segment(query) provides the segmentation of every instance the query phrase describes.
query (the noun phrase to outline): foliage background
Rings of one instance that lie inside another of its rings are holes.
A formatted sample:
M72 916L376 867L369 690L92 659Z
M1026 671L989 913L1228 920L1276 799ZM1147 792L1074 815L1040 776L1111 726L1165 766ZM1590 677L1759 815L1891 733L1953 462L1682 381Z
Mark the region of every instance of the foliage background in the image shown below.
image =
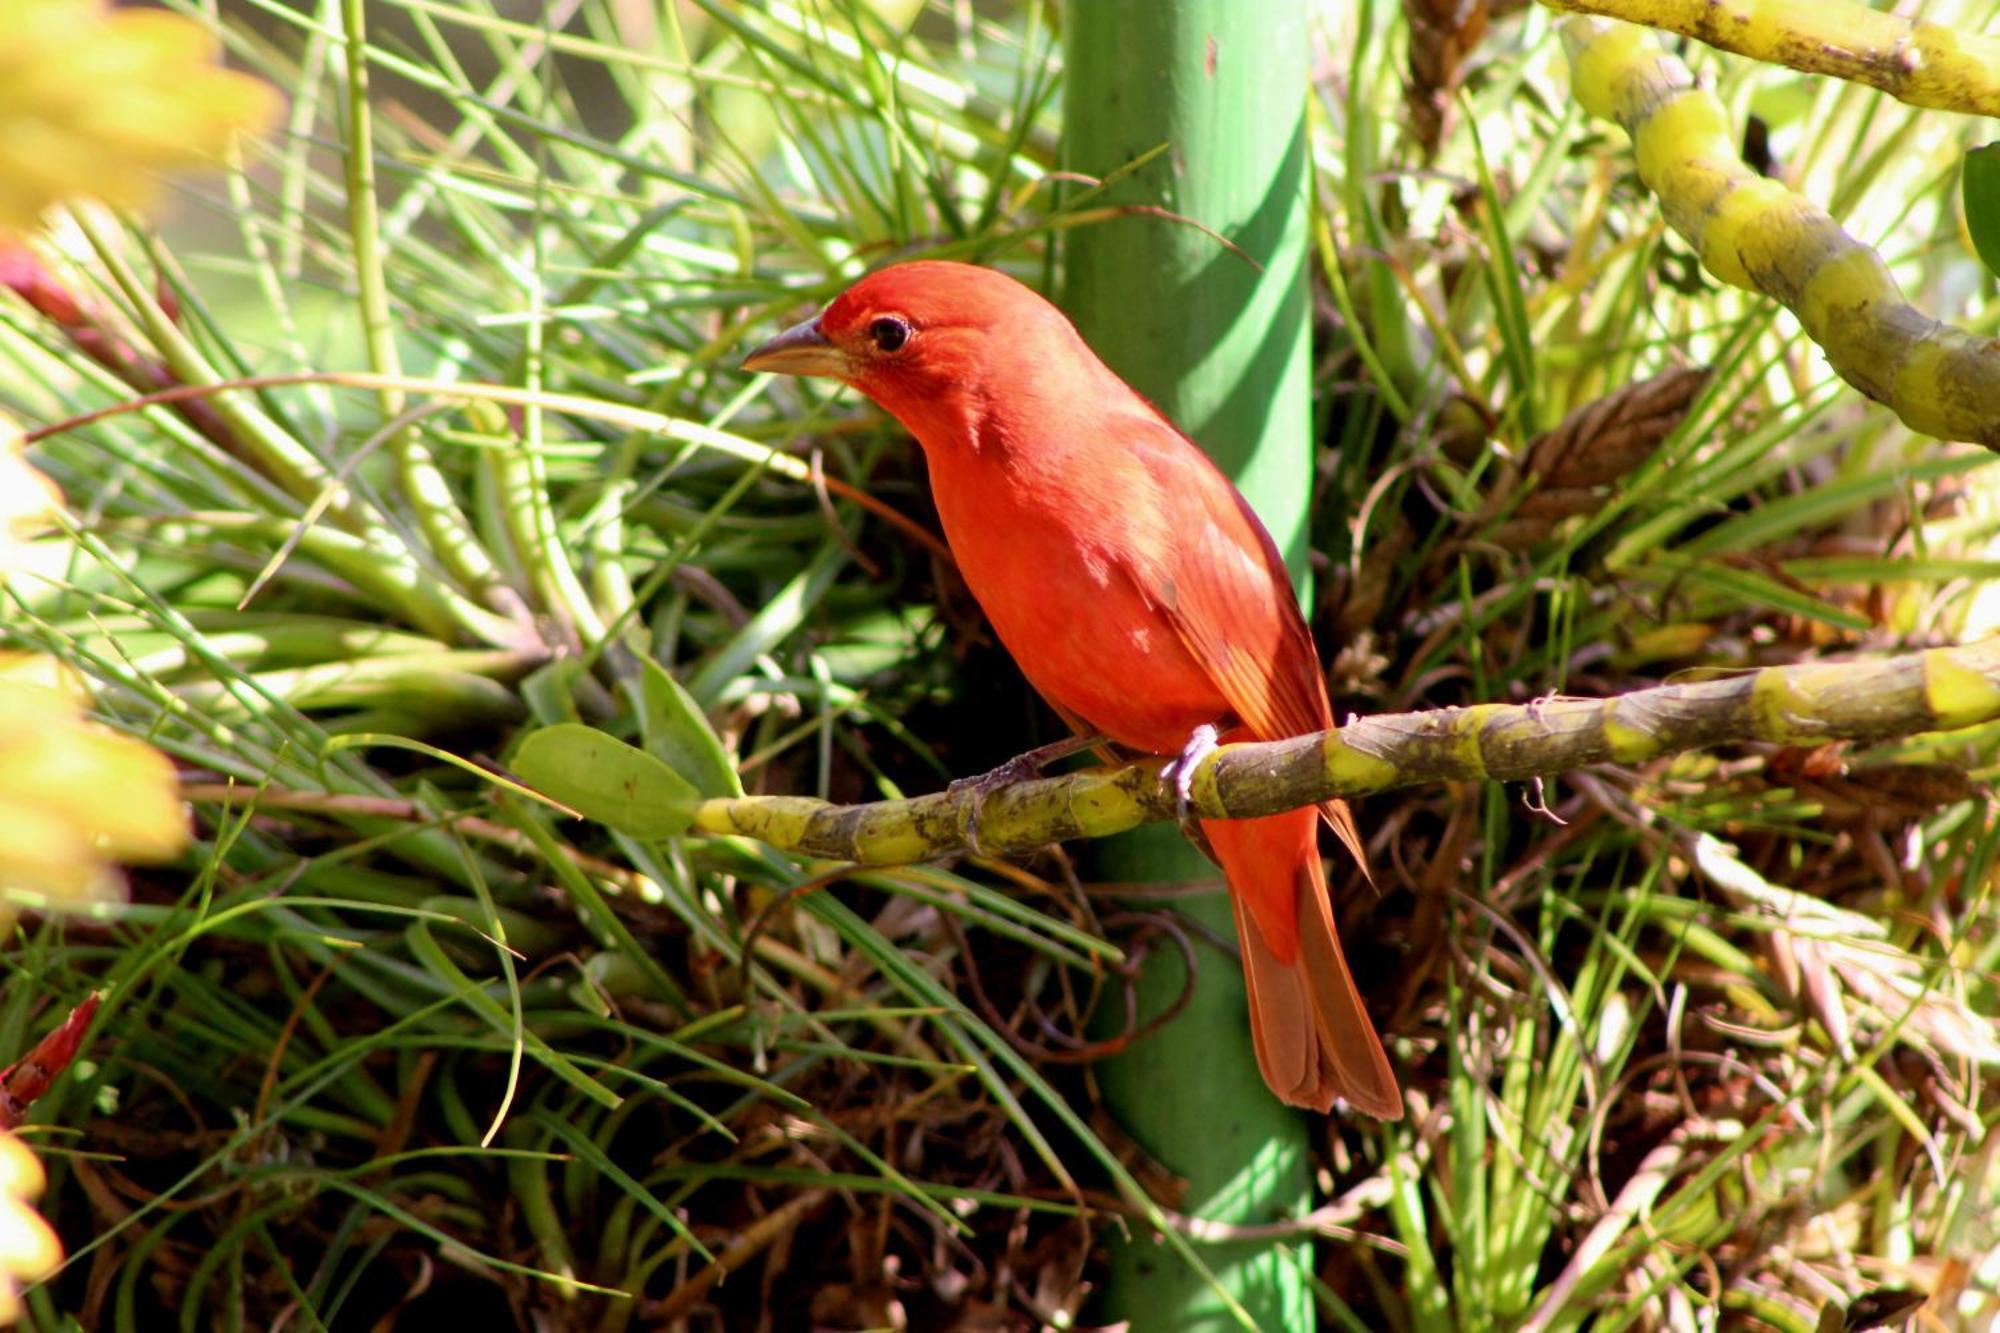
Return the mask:
M1059 180L1059 12L1037 4L574 2L522 9L355 1L191 8L291 99L286 127L229 175L182 188L163 233L81 210L9 262L0 314L0 405L39 426L172 386L312 370L408 376L403 389L295 383L123 413L47 435L33 457L67 492L72 522L4 592L7 643L57 655L93 679L101 718L176 758L199 838L182 865L134 873L123 912L28 919L6 960L0 1047L22 1049L94 987L108 994L88 1060L37 1107L68 1268L29 1297L39 1326L358 1326L396 1317L584 1327L1029 1327L1086 1314L1100 1238L1136 1175L1171 1205L1173 1183L1097 1114L1084 1034L1132 953L1176 938L1170 900L1134 915L1075 882L1066 859L853 873L725 839L641 840L554 818L445 757L497 766L526 725L584 717L726 785L713 745L748 788L853 800L932 788L1053 733L937 551L919 463L893 428L848 398L737 373L740 349L875 262L920 253L993 261L1046 285L1068 228L1182 225L1094 208L1088 183ZM1746 748L1515 789L1443 790L1368 803L1383 893L1343 892L1345 925L1410 1092L1402 1124L1323 1123L1317 1290L1334 1327L1696 1327L1707 1315L1797 1330L1879 1286L1944 1290L1934 1316L1970 1328L1995 1310L1993 818L1990 733L1835 753ZM1313 616L1344 712L1619 691L1677 673L1951 642L1991 631L1996 498L1986 452L1912 436L1835 381L1786 315L1706 279L1636 184L1620 135L1576 110L1546 13L1496 15L1424 155L1403 85L1436 63L1396 6L1323 6L1313 96L1319 463ZM1921 307L1990 331L1995 289L1965 243L1952 186L1973 125L1694 50L1690 57L1784 175L1880 248ZM1693 365L1654 426L1534 442L1575 408ZM421 380L515 385L526 399L465 405ZM1978 27L1984 8L1932 4L1927 14ZM591 403L659 413L642 431Z

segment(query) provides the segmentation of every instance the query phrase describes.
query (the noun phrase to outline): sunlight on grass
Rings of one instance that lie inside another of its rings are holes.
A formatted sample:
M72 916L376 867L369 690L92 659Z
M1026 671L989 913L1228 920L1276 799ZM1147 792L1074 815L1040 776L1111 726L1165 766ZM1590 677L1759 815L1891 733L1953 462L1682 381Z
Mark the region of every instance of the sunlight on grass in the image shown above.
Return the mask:
M921 468L903 439L850 395L737 371L739 352L873 264L924 254L991 262L1045 285L1070 227L1180 225L1094 211L1089 184L1061 178L1056 10L1035 1L564 6L240 2L175 5L287 98L278 129L224 177L177 185L166 225L78 210L0 257L0 397L70 517L18 533L24 569L0 587L0 641L87 680L94 748L169 755L195 838L178 860L131 872L128 908L17 924L0 1009L12 1050L92 990L107 994L85 1058L34 1107L68 1266L23 1296L36 1325L357 1326L400 1315L616 1329L683 1317L748 1328L769 1307L837 1327L1085 1320L1105 1227L1195 1233L1164 1173L1099 1114L1092 1013L1122 1021L1127 959L1185 934L1168 901L1137 911L1077 881L1066 858L860 871L729 839L575 822L490 782L531 729L583 722L675 769L696 789L866 800L932 790L1060 730L1033 705L938 550ZM1513 787L1423 790L1365 802L1382 893L1340 885L1338 904L1413 1112L1387 1128L1340 1116L1318 1127L1322 1309L1338 1327L1419 1329L1752 1326L1799 1330L1883 1287L1929 1292L1943 1326L1973 1328L2000 1306L1992 1142L1999 944L1993 729L1865 747L1737 747ZM1341 714L1619 692L1681 674L1931 646L1993 629L2000 486L1989 452L1920 437L1840 385L1788 313L1705 276L1636 179L1623 135L1574 107L1549 13L1494 16L1425 162L1406 129L1411 31L1398 5L1321 6L1313 105L1317 600L1312 610ZM1960 236L1953 172L1971 124L1692 47L1737 127L1759 119L1777 171L1873 246L1927 312L1990 333L1996 287ZM46 489L4 453L0 501L41 516ZM170 856L155 809L136 797L117 808ZM1926 12L1974 28L1985 11L1936 3Z

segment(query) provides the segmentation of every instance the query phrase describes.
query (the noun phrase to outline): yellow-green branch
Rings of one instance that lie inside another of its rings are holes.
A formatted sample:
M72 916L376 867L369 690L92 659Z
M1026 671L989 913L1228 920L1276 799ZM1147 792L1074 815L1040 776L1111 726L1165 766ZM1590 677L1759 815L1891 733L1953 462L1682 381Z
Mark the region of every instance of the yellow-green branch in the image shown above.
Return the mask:
M1617 120L1633 138L1639 175L1659 197L1667 222L1694 246L1707 270L1724 282L1771 297L1790 309L1842 378L1865 395L1890 407L1912 430L2000 449L2000 341L1975 336L1931 318L1907 303L1879 255L1848 234L1818 204L1754 172L1736 155L1734 135L1719 100L1698 88L1688 68L1644 29L1594 18L1572 18L1562 24L1575 94L1590 113Z
M1682 34L1717 48L1813 74L1828 75L1875 88L1912 106L2000 117L2000 38L1970 33L1877 10L1855 0L1543 0L1552 8L1600 16Z
M1755 741L1804 745L1952 730L2000 719L2000 637L1969 646L1937 649L1887 659L1768 668L1695 683L1666 685L1605 700L1554 698L1523 705L1490 705L1360 719L1333 731L1278 742L1225 746L1198 766L1191 789L1195 814L1220 818L1265 815L1330 799L1447 780L1518 780L1553 775L1603 762L1633 763L1704 746ZM839 806L808 798L776 796L707 800L696 809L695 832L750 836L785 850L843 861L891 865L932 859L965 848L973 796L964 790L874 804ZM989 794L977 819L978 842L987 850L1030 848L1068 839L1100 837L1175 815L1173 790L1161 781L1162 760L1151 758L1115 767L1014 784Z

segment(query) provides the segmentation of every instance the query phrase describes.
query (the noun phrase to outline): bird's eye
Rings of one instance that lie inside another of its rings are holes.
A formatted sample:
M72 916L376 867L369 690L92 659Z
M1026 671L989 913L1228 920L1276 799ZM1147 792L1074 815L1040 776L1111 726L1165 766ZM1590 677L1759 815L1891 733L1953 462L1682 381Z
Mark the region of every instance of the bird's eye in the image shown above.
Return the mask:
M875 319L869 324L869 335L877 349L884 353L895 353L907 343L913 332L911 325L905 320L896 316L883 316Z

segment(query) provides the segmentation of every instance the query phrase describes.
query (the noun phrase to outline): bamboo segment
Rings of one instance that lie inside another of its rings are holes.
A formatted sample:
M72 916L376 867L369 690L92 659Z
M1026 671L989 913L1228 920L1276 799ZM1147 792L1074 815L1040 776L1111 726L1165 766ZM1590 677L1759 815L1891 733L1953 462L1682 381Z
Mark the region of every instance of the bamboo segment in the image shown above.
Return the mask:
M1659 197L1667 222L1696 248L1707 271L1726 283L1769 296L1792 311L1841 377L1866 396L1889 406L1913 431L2000 448L2000 340L1974 336L1931 318L1907 303L1882 260L1809 199L1752 171L1737 155L1727 117L1718 99L1697 87L1690 71L1645 29L1594 18L1571 18L1562 24L1575 95L1592 114L1617 120L1633 138L1640 177Z
M1521 705L1488 705L1358 719L1334 731L1279 742L1225 746L1198 766L1192 789L1194 812L1209 818L1266 815L1328 799L1441 781L1529 779L1608 762L1634 763L1701 747L1757 741L1801 745L1957 730L2000 719L2000 638L1871 661L1827 662L1767 668L1694 683L1670 684L1607 699L1554 698ZM866 865L928 860L962 850L972 796L943 794L847 807L795 796L706 800L695 812L697 833L751 836L785 850ZM1096 838L1175 816L1173 790L1159 780L1162 761L1156 758L1002 788L987 797L977 821L984 850L1025 849L1074 838Z
M2000 117L2000 37L1960 32L1942 25L1885 12L1853 0L1544 0L1550 7L1674 32L1731 52L1809 73L1828 75L1875 88L1911 106Z

